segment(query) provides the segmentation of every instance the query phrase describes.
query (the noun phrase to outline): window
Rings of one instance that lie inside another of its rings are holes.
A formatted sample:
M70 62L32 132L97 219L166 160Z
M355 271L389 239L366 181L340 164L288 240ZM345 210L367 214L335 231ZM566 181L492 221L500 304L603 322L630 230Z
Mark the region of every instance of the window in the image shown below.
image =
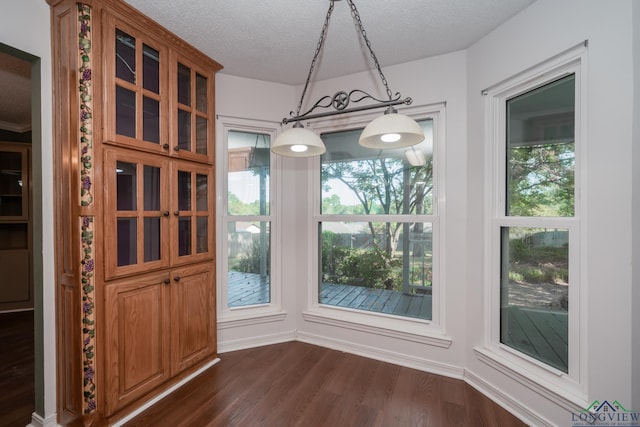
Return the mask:
M438 260L436 241L438 222L434 196L437 179L434 174L434 117L418 120L426 135L425 141L413 147L390 150L376 150L363 147L357 143L362 129L351 129L327 132L320 134L328 150L321 158L320 175L320 213L317 217L319 254L318 304L326 306L425 320L433 320L434 260Z
M484 349L477 349L477 353L482 360L521 380L528 377L530 387L540 387L540 392L549 393L548 385L560 386L552 390L570 390L573 397L585 392L584 375L586 367L586 339L580 326L585 322L586 311L581 283L585 279L580 262L583 249L580 223L583 210L579 191L584 181L580 159L585 146L582 116L585 84L582 75L585 47L581 44L486 91L489 122L488 134L491 152L487 164L487 180L491 202L487 225L488 244L486 292L490 305L488 341Z
M574 217L575 184L575 75L571 74L506 100L506 149L505 223L501 225L501 282L500 342L564 372L568 373L568 334L569 278L569 230L563 220ZM506 220L521 217L527 226L516 226ZM540 218L556 220L542 222Z
M271 300L270 278L271 274L271 221L270 186L270 148L271 134L240 130L230 130L226 133L227 139L228 155L226 185L226 214L224 218L226 236L226 269L227 275L226 302L227 308L234 308L269 304Z

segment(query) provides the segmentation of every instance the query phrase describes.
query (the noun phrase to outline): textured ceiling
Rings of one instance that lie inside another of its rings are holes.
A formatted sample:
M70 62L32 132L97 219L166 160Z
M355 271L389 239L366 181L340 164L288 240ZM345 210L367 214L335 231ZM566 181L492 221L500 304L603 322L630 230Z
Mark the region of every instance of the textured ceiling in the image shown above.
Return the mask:
M305 81L329 5L328 0L124 0L128 3L204 52L225 67L221 73L287 84L301 84ZM366 32L382 67L465 49L535 0L357 0L357 6ZM318 80L345 75L373 68L373 64L358 34L346 0L336 0L324 47L312 79ZM22 129L30 124L30 65L0 52L0 129Z
M173 0L125 0L130 4L192 44L224 66L222 73L288 84L304 84L329 5L329 0L194 0L177 2ZM356 4L364 27L382 67L459 50L466 48L534 1L528 0L357 0ZM335 1L325 46L313 79L321 80L370 69L373 65L367 52L362 46L346 0Z

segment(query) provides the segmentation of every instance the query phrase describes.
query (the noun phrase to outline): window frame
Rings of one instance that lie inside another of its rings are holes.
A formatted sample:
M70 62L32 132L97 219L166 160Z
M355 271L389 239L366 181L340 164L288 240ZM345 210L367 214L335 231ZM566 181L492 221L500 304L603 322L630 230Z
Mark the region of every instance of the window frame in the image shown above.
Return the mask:
M586 400L587 342L586 266L580 261L585 259L584 229L586 205L581 190L586 183L585 164L587 144L586 137L586 68L587 52L585 43L576 46L558 55L483 91L485 99L485 186L488 196L485 206L485 231L484 280L485 302L485 330L484 343L474 349L477 357L483 362L541 393L554 393L565 407L573 409L575 404L583 405ZM500 339L500 292L502 257L501 229L505 227L561 228L569 231L569 245L568 374L502 343ZM574 151L575 155L574 188L574 215L570 217L538 217L506 216L507 189L506 102L510 99L571 74L575 74L575 108Z
M445 314L445 268L445 239L443 233L445 229L445 182L444 177L445 167L445 117L446 103L438 103L429 105L406 108L399 112L417 120L431 119L433 128L433 210L431 214L415 215L382 215L378 214L366 215L321 215L321 162L319 157L309 160L309 168L312 176L308 184L308 194L313 195L310 205L311 213L308 228L308 240L312 247L308 262L309 267L307 290L307 306L303 313L303 318L307 321L349 328L365 332L399 338L445 348L451 346L452 338L446 335ZM432 224L432 251L433 255L432 274L432 320L392 315L320 304L318 295L320 270L319 237L320 224L325 220L334 221L415 222L428 222ZM312 130L319 134L360 128L364 128L370 121L379 116L382 112L368 112L323 120L312 123Z
M216 245L218 255L217 266L217 312L219 329L263 323L267 321L279 321L287 317L283 307L281 278L280 280L281 246L280 229L281 231L279 188L281 184L279 174L281 160L269 150L270 167L269 178L269 215L228 215L228 160L229 156L228 143L229 132L233 131L268 135L272 144L278 133L278 127L273 122L222 116L218 115L216 126L218 149L216 153L217 185L216 207L217 233L218 237ZM270 292L270 303L233 307L228 307L228 260L226 256L228 252L228 223L238 221L266 221L270 223L270 276L269 280Z

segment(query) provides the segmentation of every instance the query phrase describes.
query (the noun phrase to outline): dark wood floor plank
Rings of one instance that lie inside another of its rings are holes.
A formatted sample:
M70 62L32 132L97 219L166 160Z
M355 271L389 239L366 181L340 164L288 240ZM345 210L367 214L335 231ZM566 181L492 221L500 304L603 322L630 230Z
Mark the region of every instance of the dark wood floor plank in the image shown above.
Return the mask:
M303 371L304 377L296 384L292 384L290 390L284 393L284 398L279 405L270 408L266 413L265 425L281 425L284 420L288 420L291 425L305 425L304 420L306 413L313 412L312 407L325 391L323 388L325 381L335 368L336 363L333 357L328 353L321 351L313 351L317 358L317 363L306 371ZM338 396L330 392L328 395L332 400ZM269 400L265 399L265 403L269 404Z
M305 412L294 422L290 423L283 419L283 423L278 424L284 426L298 426L302 427L307 426L323 426L328 425L327 422L330 412L326 409L335 407L341 401L341 396L337 394L321 389L313 399Z
M395 426L474 426L525 426L519 420L461 381L300 342L290 342L275 345L221 354L221 362L129 422L125 426L168 426L175 427L206 426L210 427L247 426L283 427L350 426L382 427Z
M375 408L384 408L386 404L391 396L396 385L401 368L398 366L380 362L378 362L372 370L371 368L371 380L370 385L367 389L362 399L362 404Z
M385 406L383 425L401 426L405 425L422 426L439 426L441 418L439 413L440 409L439 400L437 396L439 387L439 378L432 378L431 374L404 368L400 372L393 393Z
M33 311L25 311L10 313L0 313L0 343L2 343L2 351L0 351L0 426L7 427L23 427L29 423L35 407L34 362L34 316Z

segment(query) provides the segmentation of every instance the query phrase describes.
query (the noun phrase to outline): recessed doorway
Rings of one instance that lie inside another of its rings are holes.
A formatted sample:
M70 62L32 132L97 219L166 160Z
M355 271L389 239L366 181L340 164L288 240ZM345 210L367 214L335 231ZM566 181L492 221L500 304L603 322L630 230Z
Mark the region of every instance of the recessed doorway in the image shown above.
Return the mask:
M33 273L42 269L41 256L35 256L42 247L41 219L40 204L41 184L40 174L32 172L41 170L40 99L40 59L0 42L0 139L0 273L4 279L0 284L0 339L4 344L0 360L0 386L5 392L0 395L0 407L5 408L0 415L0 425L28 425L31 421L36 401L35 358L36 314L39 310L36 293L41 291L41 275Z

